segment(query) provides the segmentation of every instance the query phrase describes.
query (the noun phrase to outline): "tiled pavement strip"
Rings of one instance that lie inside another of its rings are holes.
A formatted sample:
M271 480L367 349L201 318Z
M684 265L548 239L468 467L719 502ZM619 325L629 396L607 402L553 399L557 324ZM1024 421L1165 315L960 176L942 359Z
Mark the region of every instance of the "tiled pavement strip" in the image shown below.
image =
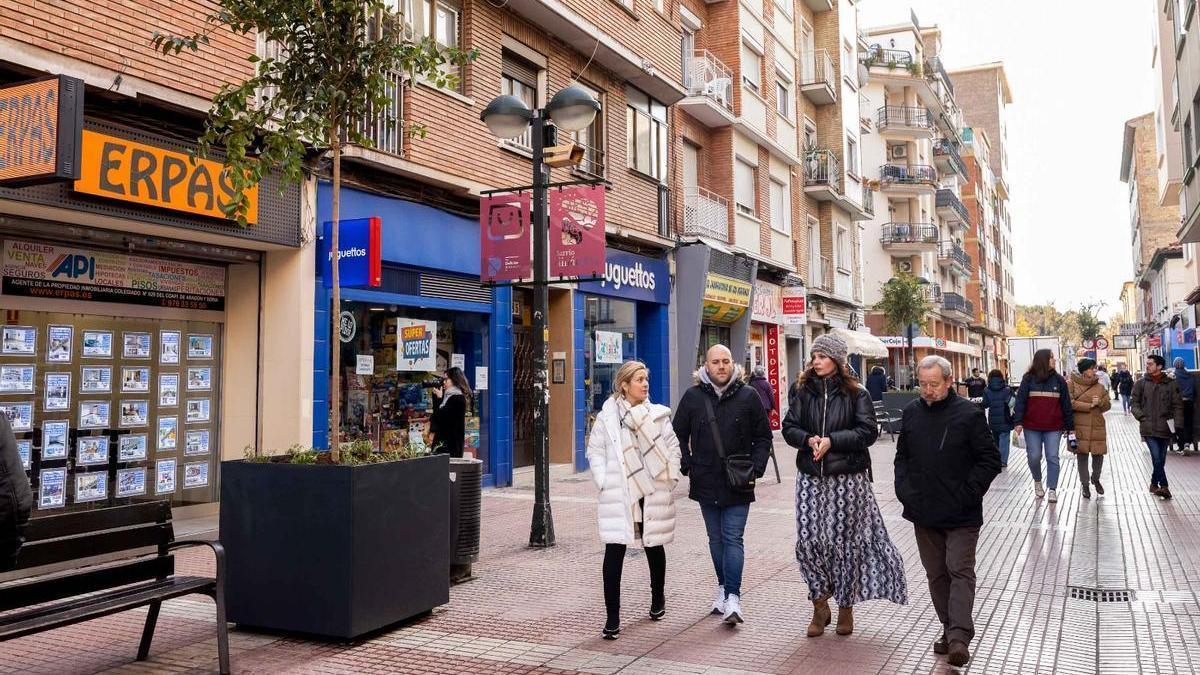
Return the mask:
M648 620L648 575L641 552L630 552L625 568L623 634L615 643L598 639L603 614L599 572L602 548L595 536L593 488L586 473L555 481L552 494L558 545L546 551L526 548L532 493L519 487L485 492L483 547L476 580L453 588L451 603L426 618L350 645L236 631L231 634L234 671L248 673L410 672L415 673L903 673L952 671L929 647L938 629L909 523L902 520L891 482L893 445L884 438L874 449L876 490L888 527L906 562L910 601L904 608L877 601L856 607L854 636L803 637L812 606L794 561L792 451L777 442L785 482L765 478L749 520L744 601L748 622L733 630L706 613L714 584L698 507L686 499L686 481L680 485L676 541L668 547L668 615L661 623ZM988 493L978 559L977 634L969 673L1188 673L1200 671L1200 525L1200 458L1169 457L1167 467L1176 500L1165 503L1147 494L1149 459L1131 418L1114 412L1109 416L1110 452L1104 470L1105 497L1082 501L1071 455L1063 454L1060 502L1056 506L1034 501L1021 449ZM133 663L144 609L0 644L0 673L209 672L216 666L212 603L203 597L166 602L149 662ZM1067 586L1133 590L1133 602L1099 602L1071 599ZM212 573L210 560L198 549L181 558L181 570Z

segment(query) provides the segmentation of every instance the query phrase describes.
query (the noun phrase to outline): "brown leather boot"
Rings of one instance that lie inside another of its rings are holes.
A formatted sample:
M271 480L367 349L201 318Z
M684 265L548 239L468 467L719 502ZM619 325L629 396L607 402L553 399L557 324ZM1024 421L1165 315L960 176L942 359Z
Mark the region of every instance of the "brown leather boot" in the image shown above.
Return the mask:
M811 638L822 635L825 629L831 622L831 611L826 598L818 601L813 601L814 607L814 615L807 629L807 636Z
M853 630L853 614L852 607L839 607L838 621L836 628L836 633L843 636L852 634Z

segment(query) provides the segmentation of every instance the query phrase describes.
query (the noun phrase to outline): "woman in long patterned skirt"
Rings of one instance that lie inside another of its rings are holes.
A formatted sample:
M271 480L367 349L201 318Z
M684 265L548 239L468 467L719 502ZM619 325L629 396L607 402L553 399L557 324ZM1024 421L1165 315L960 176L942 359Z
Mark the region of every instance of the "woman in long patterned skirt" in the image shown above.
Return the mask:
M847 343L835 335L822 335L813 341L811 366L803 375L783 425L783 434L788 443L798 449L796 498L798 539L795 552L815 610L806 635L810 637L820 636L831 622L830 597L840 605L836 631L841 636L853 633L853 605L869 600L885 599L898 604L907 603L907 591L902 558L889 537L871 487L869 448L879 436L870 394L855 379L847 365Z

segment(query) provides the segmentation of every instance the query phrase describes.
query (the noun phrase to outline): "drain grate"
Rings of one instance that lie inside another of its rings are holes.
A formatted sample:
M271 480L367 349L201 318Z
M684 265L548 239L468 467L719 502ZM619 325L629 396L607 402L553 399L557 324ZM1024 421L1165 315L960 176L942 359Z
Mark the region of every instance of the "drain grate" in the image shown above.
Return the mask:
M1134 601L1134 592L1127 589L1115 590L1091 588L1075 586L1068 586L1069 594L1070 599L1081 600L1089 602L1118 603Z

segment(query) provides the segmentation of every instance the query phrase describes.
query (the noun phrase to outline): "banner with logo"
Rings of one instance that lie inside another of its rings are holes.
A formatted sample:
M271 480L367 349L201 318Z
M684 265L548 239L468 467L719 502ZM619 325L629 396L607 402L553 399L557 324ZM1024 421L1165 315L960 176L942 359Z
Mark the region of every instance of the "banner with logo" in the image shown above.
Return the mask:
M342 287L377 287L381 285L381 219L376 217L339 221L339 282ZM326 289L332 287L332 221L326 221L323 225L323 232L318 250L323 269L323 284Z
M549 197L549 260L551 277L570 277L585 278L603 276L605 268L605 187L601 185L572 187L551 191Z
M806 309L807 303L806 288L801 286L791 286L782 289L782 308L783 324L788 325L804 325L807 321Z
M607 249L603 281L594 281L579 283L578 290L585 293L620 297L626 299L664 304L669 304L671 292L669 270L666 260L638 255L614 249Z
M780 376L780 353L779 349L781 337L781 331L777 325L768 325L766 329L766 355L768 380L774 395L774 406L769 415L771 430L781 430L780 403L782 383Z
M754 294L752 308L752 320L763 323L780 324L782 319L781 294L781 287L771 282L756 280L754 287Z
M3 243L2 292L6 295L126 303L187 309L224 310L226 272L224 267L83 248L54 245L9 239Z
M437 321L432 321L397 318L397 370L411 372L434 372L437 367Z
M501 282L532 279L531 242L531 223L530 194L524 193L486 196L480 200L481 276L482 282Z

